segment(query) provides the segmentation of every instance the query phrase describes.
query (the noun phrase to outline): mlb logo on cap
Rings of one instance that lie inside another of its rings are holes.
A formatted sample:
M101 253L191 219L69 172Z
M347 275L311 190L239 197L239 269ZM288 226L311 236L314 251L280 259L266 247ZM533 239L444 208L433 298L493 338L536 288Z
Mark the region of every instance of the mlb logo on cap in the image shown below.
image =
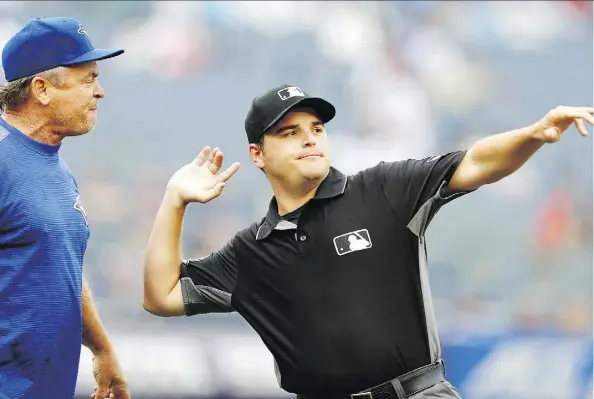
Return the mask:
M286 100L293 97L305 97L305 93L298 87L288 87L278 91L278 94L282 100Z
M253 99L250 109L245 120L245 128L249 142L254 144L258 142L262 135L292 109L300 107L312 108L318 115L325 124L334 117L336 112L334 106L324 99L317 97L313 97L308 94L299 87L292 84L283 84L270 89Z

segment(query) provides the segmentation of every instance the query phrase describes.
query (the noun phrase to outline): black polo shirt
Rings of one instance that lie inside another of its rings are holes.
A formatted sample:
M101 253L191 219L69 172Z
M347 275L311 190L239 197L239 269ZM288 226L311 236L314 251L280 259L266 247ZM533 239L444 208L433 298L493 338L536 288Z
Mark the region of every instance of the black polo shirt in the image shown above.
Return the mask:
M448 194L445 186L466 152L453 152L439 157L383 163L347 177L333 167L311 201L286 218L279 218L274 197L266 217L237 234L219 251L204 258L182 262L181 282L186 315L236 311L254 328L274 357L279 383L284 390L295 393L326 395L357 392L434 361L441 356L428 284L424 232L431 219L442 205L465 193Z

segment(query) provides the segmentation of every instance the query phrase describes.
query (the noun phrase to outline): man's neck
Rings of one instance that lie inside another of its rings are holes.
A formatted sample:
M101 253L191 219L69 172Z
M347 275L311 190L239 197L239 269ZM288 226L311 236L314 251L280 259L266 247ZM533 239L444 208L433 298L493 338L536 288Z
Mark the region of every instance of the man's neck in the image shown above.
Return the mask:
M22 111L6 111L1 117L9 124L14 127L27 136L38 142L49 145L57 145L62 142L63 136L48 129L44 119Z
M315 196L316 189L311 191L311 192L304 196L292 196L284 194L275 194L276 199L278 208L278 212L280 216L283 216L290 213L299 208L305 204Z
M277 204L279 216L283 216L292 212L305 204L314 197L319 187L324 179L305 182L296 189L295 188L291 189L278 184L273 184L272 187Z

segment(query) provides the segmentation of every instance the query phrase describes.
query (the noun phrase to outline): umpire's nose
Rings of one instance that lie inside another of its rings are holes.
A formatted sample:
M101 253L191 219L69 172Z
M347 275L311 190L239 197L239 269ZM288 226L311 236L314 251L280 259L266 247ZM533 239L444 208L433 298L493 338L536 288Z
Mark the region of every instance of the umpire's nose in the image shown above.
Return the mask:
M316 145L316 137L313 131L306 131L304 139L303 147L311 147Z

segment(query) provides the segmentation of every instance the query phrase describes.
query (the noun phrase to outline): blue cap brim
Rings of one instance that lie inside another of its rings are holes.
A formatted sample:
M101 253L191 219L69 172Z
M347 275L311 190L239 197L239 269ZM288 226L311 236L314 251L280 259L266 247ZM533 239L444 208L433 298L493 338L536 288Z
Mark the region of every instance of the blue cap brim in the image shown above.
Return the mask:
M71 65L88 62L102 60L114 57L122 54L125 51L122 49L94 49L72 60L62 64L63 65Z

